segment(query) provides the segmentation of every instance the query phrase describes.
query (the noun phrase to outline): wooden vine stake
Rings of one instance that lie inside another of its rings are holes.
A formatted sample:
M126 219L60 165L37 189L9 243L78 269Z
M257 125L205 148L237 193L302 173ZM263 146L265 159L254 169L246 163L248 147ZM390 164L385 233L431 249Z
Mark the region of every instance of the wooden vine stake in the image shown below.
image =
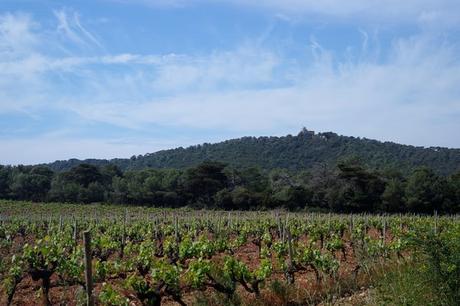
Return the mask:
M74 216L73 236L73 238L75 246L78 244L78 225L77 220Z
M438 224L437 226L438 221L438 217L437 210L435 210L434 213L434 235L437 235L438 228L437 230Z
M51 226L52 220L50 215L48 219L47 231L47 235L50 235Z
M385 215L382 220L382 241L384 246L385 244L386 233L387 227L387 223L385 217Z
M288 245L288 265L287 270L288 268L287 274L287 278L288 284L293 284L294 282L294 276L293 272L294 272L293 252L292 245L292 241L291 234L289 229L286 230L287 235Z
M278 211L276 213L276 217L278 228L278 238L281 239L282 237L282 226L280 217Z
M350 239L353 232L354 224L353 214L350 214L349 219L349 225Z
M178 222L178 218L176 214L174 216L174 226L175 240L178 244L179 241L179 233Z
M62 215L59 215L59 227L58 232L60 233L62 230L63 224Z
M92 267L91 244L91 235L89 231L85 231L83 234L84 245L85 259L85 275L86 289L87 301L86 305L89 306L94 306L94 300L92 292L93 290Z
M288 228L287 232L288 248L289 264L291 267L293 264L293 252L292 247L291 234Z
M123 222L122 230L121 245L120 254L120 258L123 258L124 256L124 250L126 242L126 227L128 220L128 212L126 207Z

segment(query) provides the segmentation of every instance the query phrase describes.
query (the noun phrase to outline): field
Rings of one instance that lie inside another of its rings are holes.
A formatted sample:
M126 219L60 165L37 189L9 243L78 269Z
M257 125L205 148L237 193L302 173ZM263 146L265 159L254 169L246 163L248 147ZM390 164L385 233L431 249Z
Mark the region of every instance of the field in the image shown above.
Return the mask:
M386 274L428 257L426 250L432 248L439 252L439 275L446 278L447 292L454 296L458 293L460 270L453 257L444 262L443 256L450 253L449 242L460 240L460 219L456 216L376 215L351 215L296 213L277 211L253 212L239 212L180 210L98 205L44 204L25 202L0 201L0 275L1 283L0 305L87 305L87 291L93 286L92 295L96 305L314 305L322 304L361 305L372 303L369 292L384 279ZM87 286L86 273L90 275L93 285ZM84 233L91 238L84 247ZM92 265L85 267L85 257ZM435 272L429 272L435 278Z

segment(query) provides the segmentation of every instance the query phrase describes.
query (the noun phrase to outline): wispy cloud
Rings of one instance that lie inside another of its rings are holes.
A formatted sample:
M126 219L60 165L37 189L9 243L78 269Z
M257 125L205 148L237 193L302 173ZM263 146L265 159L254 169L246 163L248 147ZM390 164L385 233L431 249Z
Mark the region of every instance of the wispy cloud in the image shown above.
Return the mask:
M0 51L3 56L7 55L10 56L14 54L23 54L24 51L28 51L31 47L37 44L38 40L37 34L34 30L38 27L37 23L33 22L30 15L21 13L17 14L6 13L0 16Z
M192 57L180 57L175 61L168 61L159 66L158 72L153 83L155 89L162 91L176 92L184 90L188 91L209 90L220 90L250 87L267 84L271 84L274 80L273 76L274 70L280 63L278 58L272 53L258 48L248 47L242 47L232 51L216 52L206 56Z
M75 43L79 45L87 46L94 45L98 47L102 47L101 43L97 40L93 34L92 34L82 26L78 12L74 11L69 11L65 9L55 10L54 14L58 21L57 30Z
M460 93L457 85L460 81L460 61L454 48L448 45L440 45L436 38L422 35L395 41L387 60L383 63L373 61L341 62L334 60L332 53L320 46L317 41L312 44L317 54L315 64L300 67L295 81L291 85L266 88L235 89L226 92L200 91L183 93L161 98L157 97L141 103L122 102L110 105L110 115L101 111L109 105L103 102L74 108L80 116L103 122L125 126L131 122L137 127L154 123L167 126L202 129L218 129L238 131L242 133L275 133L280 130L295 130L304 125L317 127L323 130L335 130L343 133L371 137L378 135L383 139L426 145L435 143L443 145L453 144L460 145L453 134L438 135L447 125L460 129L460 123L441 121L450 113L460 114Z

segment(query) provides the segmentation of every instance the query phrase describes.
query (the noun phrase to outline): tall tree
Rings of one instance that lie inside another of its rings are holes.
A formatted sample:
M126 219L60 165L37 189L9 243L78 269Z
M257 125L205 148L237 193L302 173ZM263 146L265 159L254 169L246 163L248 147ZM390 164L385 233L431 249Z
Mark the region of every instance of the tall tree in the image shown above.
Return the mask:
M211 204L214 195L220 190L227 186L228 180L224 172L225 164L217 162L205 162L194 168L189 169L186 174L184 183L186 191L190 194L195 201L200 201L207 205Z
M0 165L0 198L9 198L10 196L10 185L11 167L5 166Z
M346 198L341 202L345 203L344 210L357 212L362 211L374 211L379 205L381 196L384 190L385 186L378 174L367 170L361 162L357 159L351 159L338 163L339 177L345 184L345 189L342 194Z
M416 169L409 177L405 191L405 196L408 210L414 212L431 213L435 210L441 210L445 194L445 182L440 177L436 175L434 171L425 167Z
M383 212L388 212L392 213L405 211L406 206L404 196L405 195L404 191L405 187L403 183L399 179L393 178L386 183L385 189L381 197L382 203L379 210Z
M89 184L93 182L97 182L102 183L103 181L103 177L98 167L88 164L81 164L64 173L63 174L63 178L67 180L81 185L86 188Z

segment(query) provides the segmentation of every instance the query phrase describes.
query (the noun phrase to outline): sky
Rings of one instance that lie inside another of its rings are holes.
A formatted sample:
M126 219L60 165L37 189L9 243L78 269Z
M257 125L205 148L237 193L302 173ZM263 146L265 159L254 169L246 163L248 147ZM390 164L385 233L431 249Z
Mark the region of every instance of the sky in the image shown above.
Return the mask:
M78 1L38 0L0 0L0 164L32 164L72 158L104 158L127 157L171 148L246 136L295 135L304 127L316 131L333 131L339 134L421 146L460 147L460 1L456 0L314 0L82 0Z

